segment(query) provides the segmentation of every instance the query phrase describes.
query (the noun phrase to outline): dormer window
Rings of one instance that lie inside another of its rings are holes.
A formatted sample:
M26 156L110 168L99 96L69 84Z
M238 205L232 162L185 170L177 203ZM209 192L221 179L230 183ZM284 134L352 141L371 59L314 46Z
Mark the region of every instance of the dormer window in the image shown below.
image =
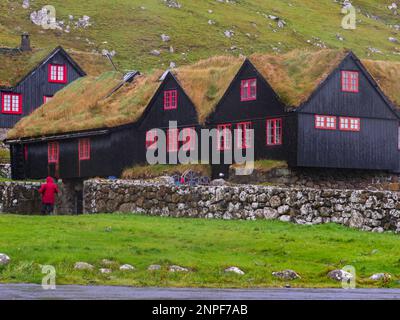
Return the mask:
M249 79L245 80L242 80L241 83L241 101L247 101L256 100L257 92L257 79Z
M170 110L177 109L177 90L166 90L168 91L164 91L164 110Z
M90 140L89 138L85 138L83 139L79 139L78 146L79 155L79 159L80 161L85 160L90 160Z
M341 75L342 89L343 92L355 92L355 93L359 92L359 73L356 71L342 71Z
M48 81L52 83L66 83L67 81L67 72L66 65L62 65L50 64L49 66L48 77Z
M22 114L22 96L21 94L9 93L3 93L2 96L2 113L7 114Z

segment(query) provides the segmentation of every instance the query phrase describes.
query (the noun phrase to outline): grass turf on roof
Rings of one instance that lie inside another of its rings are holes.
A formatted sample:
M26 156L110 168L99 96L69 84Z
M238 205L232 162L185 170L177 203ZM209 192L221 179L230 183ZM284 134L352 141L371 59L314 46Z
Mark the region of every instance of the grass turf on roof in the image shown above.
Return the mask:
M30 52L21 52L13 54L9 53L4 53L0 54L0 87L9 87L13 86L25 76L33 69L44 59L51 53L54 48L48 48L44 49L34 49Z
M282 55L262 54L257 53L250 56L250 60L269 83L279 96L282 101L289 106L298 106L310 96L318 86L340 63L346 55L346 50L327 50L314 51L296 50Z

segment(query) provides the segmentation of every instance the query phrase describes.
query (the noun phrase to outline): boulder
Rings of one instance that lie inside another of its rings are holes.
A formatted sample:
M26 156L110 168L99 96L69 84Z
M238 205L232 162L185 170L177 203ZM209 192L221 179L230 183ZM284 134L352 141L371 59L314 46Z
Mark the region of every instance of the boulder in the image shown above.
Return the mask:
M148 268L149 271L153 271L160 270L161 268L161 266L159 265L150 265Z
M272 275L277 278L284 280L293 280L302 278L294 271L289 269L285 270L276 272L273 272Z
M10 260L11 261L10 257L5 254L1 253L0 254L0 267L1 265L5 265L9 264Z
M119 267L121 268L118 268L122 271L131 271L135 270L135 266L134 268L133 266L129 264L125 264Z
M104 274L108 274L112 273L112 270L107 268L103 268L99 269L100 273Z
M169 267L169 272L189 272L189 268L188 270L187 268L176 265L173 265Z
M374 274L368 279L375 281L381 281L381 280L385 281L389 281L391 279L391 275L387 273L376 273L378 274Z
M353 275L350 273L343 270L337 269L335 270L333 270L328 273L328 277L333 280L340 281L347 281L347 282L353 279Z
M230 268L227 268L223 271L227 272L230 272L235 273L239 275L243 275L245 274L240 268L236 267L229 267Z
M77 262L76 264L75 262L74 269L77 270L93 270L94 266L88 263L84 262Z

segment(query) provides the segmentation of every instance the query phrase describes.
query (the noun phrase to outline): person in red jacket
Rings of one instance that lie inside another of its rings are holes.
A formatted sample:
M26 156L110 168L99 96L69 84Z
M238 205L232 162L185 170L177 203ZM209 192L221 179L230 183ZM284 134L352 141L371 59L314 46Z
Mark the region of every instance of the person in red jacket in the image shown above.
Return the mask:
M46 178L46 183L41 185L39 192L42 196L42 214L52 214L54 209L55 199L55 194L59 192L57 184L54 183L53 178L49 176L49 177Z

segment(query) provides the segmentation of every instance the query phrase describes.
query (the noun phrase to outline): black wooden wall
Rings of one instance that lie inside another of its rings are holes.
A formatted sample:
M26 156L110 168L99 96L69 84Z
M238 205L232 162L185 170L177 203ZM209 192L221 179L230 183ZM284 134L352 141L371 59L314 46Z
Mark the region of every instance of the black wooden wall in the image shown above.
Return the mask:
M308 167L353 168L366 169L378 169L397 170L399 166L398 133L399 120L374 86L361 64L350 54L316 92L307 103L298 110L298 149L296 165ZM337 130L322 130L314 128L314 114L350 117L356 117L361 119L361 132L349 132ZM352 70L359 71L359 93L341 92L341 70Z
M58 51L52 58L29 75L12 90L1 91L0 93L5 92L10 92L22 94L22 109L23 113L21 115L5 114L0 113L0 128L11 128L23 117L30 114L34 110L43 104L43 96L52 96L57 92L73 81L82 76L82 75L69 61L61 51ZM48 80L48 64L65 64L67 67L67 84L57 83L50 83Z

